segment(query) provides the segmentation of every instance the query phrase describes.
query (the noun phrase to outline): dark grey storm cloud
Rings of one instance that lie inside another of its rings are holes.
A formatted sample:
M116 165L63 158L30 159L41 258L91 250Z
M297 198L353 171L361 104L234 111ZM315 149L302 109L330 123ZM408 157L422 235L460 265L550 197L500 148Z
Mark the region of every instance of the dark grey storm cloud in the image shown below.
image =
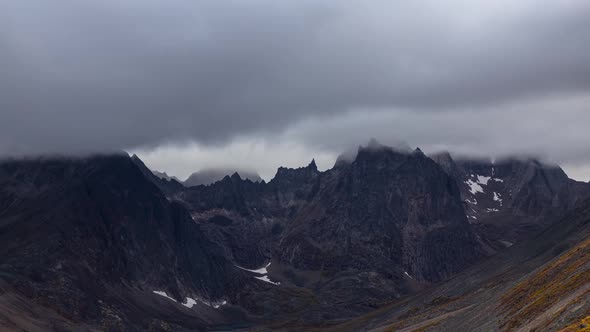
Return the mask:
M548 98L577 98L590 92L590 2L586 0L567 0L540 3L532 0L431 1L289 1L263 0L241 1L205 0L15 0L0 2L0 154L97 151L151 146L179 140L192 140L206 144L223 144L238 135L270 137L296 131L303 134L302 123L317 129L315 134L288 136L310 145L318 143L308 137L321 139L321 148L335 146L331 142L358 136L371 137L375 124L416 126L394 134L415 144L469 145L469 149L484 149L500 135L509 135L493 148L510 151L535 147L533 133L540 132L555 118L560 118L559 110L545 110L543 122L532 118L536 109L520 107L510 114L508 104L537 105ZM498 133L502 126L463 131L457 111L477 122L486 121L495 108L504 117L513 116L512 124L520 122L522 131ZM380 114L382 120L346 127L362 135L350 136L335 128L334 135L321 135L323 121L349 121L351 112L360 118ZM569 142L563 128L555 128L557 143ZM438 129L436 119L456 119L455 127L447 121ZM420 127L417 118L424 118L432 127Z

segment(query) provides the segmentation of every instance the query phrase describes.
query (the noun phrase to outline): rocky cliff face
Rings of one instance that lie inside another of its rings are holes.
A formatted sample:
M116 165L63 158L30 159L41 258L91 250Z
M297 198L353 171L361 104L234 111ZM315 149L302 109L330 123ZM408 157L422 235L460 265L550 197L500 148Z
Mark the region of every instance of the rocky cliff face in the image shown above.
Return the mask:
M280 239L280 235L292 216L307 202L309 196L313 191L320 174L314 162L307 166L297 169L280 168L273 180L268 183L262 182L253 182L247 179L243 179L236 173L208 186L203 185L190 187L177 194L176 198L184 203L191 212L193 217L208 233L212 237L223 243L227 253L237 264L248 267L259 267L266 263L273 255L272 250Z
M212 184L186 187L176 181L158 178L137 158L124 155L74 159L43 159L0 162L0 289L27 299L40 308L34 315L46 315L45 309L66 320L109 328L145 329L166 326L176 330L206 329L213 325L249 321L280 321L283 325L301 327L356 316L404 295L412 294L428 285L448 279L486 256L527 238L572 209L589 193L588 185L570 180L561 169L529 160L506 160L494 163L486 160L454 160L449 154L427 157L420 150L402 151L373 143L358 149L352 158L340 158L333 168L320 173L314 161L298 169L280 168L271 182L252 182L236 173ZM227 300L227 308L214 308ZM0 310L5 304L0 297Z
M361 312L376 303L410 292L421 284L445 280L480 259L533 235L569 210L588 192L588 185L570 180L560 168L545 165L533 160L506 160L494 163L488 160L454 160L449 154L427 157L418 149L412 152L401 152L375 143L358 149L354 159L340 158L333 169L320 173L314 163L298 169L280 168L270 183L253 183L235 175L210 186L199 186L187 189L178 195L209 235L228 248L228 256L242 266L257 268L271 261L270 278L285 287L301 287L313 290L321 303L339 302L350 312ZM343 313L321 304L308 311L321 312L334 319ZM347 307L354 299L363 305ZM312 320L318 317L301 318Z
M329 171L322 175L317 193L292 219L281 242L279 251L281 260L301 269L338 271L350 268L367 271L376 271L391 276L410 276L415 279L432 281L446 278L477 259L481 254L480 246L465 217L459 191L455 183L438 165L418 151L410 154L399 153L384 147L378 149L360 148L355 160L351 163Z
M415 287L447 278L481 258L484 253L480 241L467 222L459 188L454 180L438 165L419 151L404 153L385 147L374 145L359 149L355 159L349 162L340 162L331 170L319 172L313 160L308 166L295 169L280 168L270 183L254 183L240 178L237 174L209 186L199 186L188 188L175 197L183 202L210 237L227 247L227 255L239 265L255 269L272 261L269 275L272 281L280 282L282 288L294 287L312 290L319 302L306 308L313 317L300 318L311 320L362 312L379 303L412 291ZM340 306L330 305L339 300ZM326 316L316 317L318 312Z
M162 313L145 307L155 297L174 302L157 295L153 291L164 292L177 301L179 306L189 298L212 302L230 301L232 296L243 286L242 274L233 264L222 256L222 249L207 238L182 205L168 201L158 188L148 180L128 156L109 156L75 160L48 159L8 162L0 163L0 270L3 281L18 292L73 321L82 321L107 328L128 324L130 329L147 328L152 320L162 319ZM206 322L195 316L187 324L193 328L206 326ZM134 308L146 309L143 317L135 315Z
M226 225L213 227L224 227L238 233L242 227L259 231L257 238L265 238L268 245L265 252L280 262L297 269L333 272L349 269L364 271L378 271L384 275L401 277L408 275L420 280L433 281L448 277L481 256L480 244L468 225L457 185L437 164L420 152L400 153L386 147L359 149L356 159L351 163L344 163L325 173L319 172L313 160L307 167L296 169L279 168L274 179L267 184L243 181L236 174L210 186L193 187L183 193L180 198L189 205L195 217L204 222L222 216L227 218Z
M590 200L582 201L558 221L533 237L502 251L492 258L479 263L447 281L416 295L404 299L387 307L332 328L331 331L509 331L585 331L590 321Z
M454 160L447 152L431 157L450 175L456 180L460 189L468 219L482 237L486 238L495 249L511 245L533 235L555 221L566 212L574 208L575 204L590 195L590 185L570 179L560 167L545 164L533 159L505 159L494 162L483 159L462 159Z

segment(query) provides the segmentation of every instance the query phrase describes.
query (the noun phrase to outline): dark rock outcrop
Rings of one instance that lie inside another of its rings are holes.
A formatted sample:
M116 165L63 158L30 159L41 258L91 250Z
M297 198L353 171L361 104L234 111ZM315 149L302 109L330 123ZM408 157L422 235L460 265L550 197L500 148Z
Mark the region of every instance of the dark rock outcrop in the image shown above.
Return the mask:
M589 280L590 272L590 200L580 200L576 206L542 232L499 253L490 259L482 261L451 279L414 296L406 298L394 304L332 328L331 331L381 331L385 330L424 331L581 331L587 327L590 304Z
M121 155L74 159L37 159L0 162L0 288L14 295L13 302L33 301L36 315L63 317L65 326L73 321L103 328L151 329L155 323L160 328L200 330L223 323L230 330L234 323L256 318L266 322L279 320L287 326L305 326L356 316L404 295L413 294L431 284L449 279L486 256L529 238L577 207L590 193L589 184L573 181L560 169L531 160L506 159L501 161L454 159L447 153L428 157L419 149L394 149L372 141L349 156L340 158L331 170L319 171L313 159L307 166L294 169L281 167L270 182L249 180L234 172L209 185L184 186L177 181L155 176L137 156ZM228 301L232 306L218 310L201 303ZM180 304L188 298L198 299L198 310L185 308ZM176 301L151 293L156 290L164 291Z
M275 177L268 183L254 183L235 175L208 186L197 186L185 189L179 196L209 236L226 247L228 256L244 267L256 268L272 260L271 277L281 282L281 287L302 287L312 290L319 302L305 309L311 316L302 315L299 319L310 320L355 315L389 299L411 292L414 287L447 278L478 260L484 253L481 243L466 220L459 189L453 179L438 165L419 151L403 153L381 145L374 144L358 150L355 160L337 166L325 172L319 172L313 160L308 166L295 169L279 168ZM266 299L268 307L273 306L276 299ZM341 304L337 306L329 304L336 301Z
M405 271L415 279L433 281L443 279L455 273L479 258L481 251L475 235L471 231L464 214L459 191L455 183L438 165L418 151L410 154L400 153L385 147L360 148L356 158L351 164L324 173L314 198L294 216L281 243L279 251L281 260L305 270L316 270L339 271L353 268L362 271L374 271L388 275L403 275Z
M194 312L183 313L181 304L187 297L209 301L230 300L244 284L241 271L222 255L223 250L207 238L182 205L169 201L127 155L114 156L100 156L83 159L38 159L22 161L8 161L0 164L0 274L3 281L17 292L73 321L82 321L95 326L110 326L121 323L128 329L147 329L152 319L166 320L171 309L155 310L149 308L149 304L162 299L186 317L185 328L194 329L204 328L208 324L205 317L221 316L205 312L201 317ZM178 304L154 294L154 290L163 291L177 300ZM140 307L145 309L143 316L136 314Z
M540 231L572 209L581 201L590 195L590 185L570 179L560 167L546 164L534 159L524 159L508 158L493 162L485 159L454 159L446 152L431 157L450 175L455 179L461 191L467 216L480 236L488 241L493 248L499 249L523 240Z

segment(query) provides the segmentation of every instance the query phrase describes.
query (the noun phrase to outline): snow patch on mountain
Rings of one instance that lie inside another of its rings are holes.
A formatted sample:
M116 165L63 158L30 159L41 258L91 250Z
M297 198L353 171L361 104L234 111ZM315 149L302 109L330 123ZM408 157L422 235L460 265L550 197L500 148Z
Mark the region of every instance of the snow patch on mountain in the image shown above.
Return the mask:
M218 308L221 306L228 304L227 303L227 301L223 300L225 301L222 301L222 302L218 304L214 304L213 307L217 309Z
M493 200L499 202L502 206L502 198L501 198L499 193L495 192L493 194Z
M235 266L243 270L254 273L262 275L263 276L255 276L256 279L260 280L276 285L280 285L280 282L274 282L270 280L268 276L268 272L267 268L271 265L270 261L267 265L261 268L257 269L249 269L241 267L237 265Z
M215 302L209 302L205 300L198 298L198 302L199 301L204 304L210 307L212 307L216 309L222 306L227 304L227 301ZM187 300L189 299L188 297Z
M271 262L270 261L267 265L258 269L249 269L241 267L237 265L235 266L243 270L259 274L268 274L268 270L267 269L271 264Z
M166 292L162 291L155 291L154 289L153 293L154 293L161 296L165 297L175 302L177 302L176 300L168 295L167 294Z
M503 240L499 240L500 243L506 247L507 247L507 248L512 246L514 244L511 242Z
M483 185L487 185L491 177L484 176L480 175L477 175L477 181L478 183Z
M480 175L471 174L471 179L466 180L465 182L469 187L469 191L474 195L479 192L480 193L484 193L484 188L481 186L487 186L492 177Z
M227 304L227 301L217 302L209 302L205 300L199 298L195 299L193 298L187 297L183 303L180 304L188 308L192 308L197 302L198 301L206 305L214 308L218 308L223 305ZM154 290L153 293L167 298L168 299L178 303L178 301L168 295L166 292L162 291L158 291Z
M198 302L195 299L187 297L184 303L181 304L184 306L190 308L191 308Z
M470 187L470 192L475 195L477 192L483 193L484 191L480 184L471 180L467 180L465 183Z
M255 278L266 282L269 283L273 284L274 285L280 285L280 282L274 282L269 279L267 275L265 275L261 277L256 276Z

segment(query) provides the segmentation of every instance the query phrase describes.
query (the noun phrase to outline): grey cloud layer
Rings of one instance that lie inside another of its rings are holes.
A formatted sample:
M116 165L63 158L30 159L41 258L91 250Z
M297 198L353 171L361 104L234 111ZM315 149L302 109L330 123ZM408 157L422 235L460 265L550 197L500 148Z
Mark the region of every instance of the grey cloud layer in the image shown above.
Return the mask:
M390 109L368 112L360 110L350 112L336 119L311 119L297 123L288 129L284 135L284 140L301 142L306 145L316 145L320 150L340 151L357 146L371 135L392 146L404 140L430 153L446 150L459 154L475 156L501 157L526 154L552 162L590 165L590 131L588 127L590 120L590 95L579 95L560 98L546 97L531 101L522 101L503 105L499 108L495 106L482 107L475 113L470 108L446 109L440 112L416 112L406 109ZM369 128L365 132L358 128Z
M97 151L156 145L165 141L194 140L207 144L221 144L238 135L279 135L306 122L310 128L322 125L312 119L333 119L334 123L349 121L347 115L360 109L380 115L382 120L412 123L415 118L452 119L459 109L475 121L486 121L489 109L508 110L505 105L525 100L524 105L538 106L537 99L585 94L590 91L590 1L572 0L543 3L531 0L513 1L414 1L405 3L386 1L288 1L88 0L31 0L0 2L0 150L1 154ZM429 133L419 128L399 136L413 144L436 144L444 136L448 145L469 141L475 150L487 148L498 132L485 129L460 131L449 125L432 129L446 131L446 135L425 135L415 143L413 133ZM303 142L332 146L350 136L336 129L333 135L292 136ZM371 137L375 125L358 120L347 129ZM507 151L529 148L517 133L506 132L513 144ZM536 122L520 117L524 131L537 131ZM554 135L557 142L569 142L567 134L559 127ZM561 116L557 113L544 112L547 121ZM534 114L534 109L526 109L518 114Z

